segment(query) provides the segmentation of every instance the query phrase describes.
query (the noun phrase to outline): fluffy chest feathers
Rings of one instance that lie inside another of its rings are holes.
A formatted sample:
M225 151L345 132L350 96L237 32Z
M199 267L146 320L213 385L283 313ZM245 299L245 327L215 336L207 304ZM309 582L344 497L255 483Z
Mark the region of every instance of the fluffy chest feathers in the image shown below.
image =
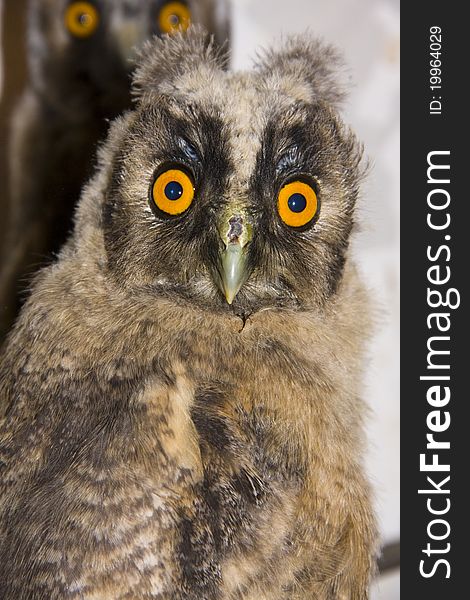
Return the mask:
M264 311L248 320L243 328L239 317L207 315L187 307L177 309L162 301L146 311L135 302L132 309L111 301L106 308L116 309L119 319L107 319L98 301L87 313L74 314L75 298L64 296L68 308L45 313L38 300L24 330L32 346L13 367L4 358L2 384L9 404L2 430L3 491L0 502L8 517L1 519L8 547L27 554L29 567L51 589L59 584L76 598L179 597L168 591L178 589L188 598L235 598L240 589L253 589L253 598L272 598L256 592L264 577L263 590L296 585L306 557L298 555L299 546L308 542L322 557L328 547L334 551L317 568L333 576L343 558L342 533L348 526L346 479L355 476L355 464L347 452L356 445L354 359L349 358L361 323L348 321L360 291L350 288L336 314L312 315ZM344 356L333 351L334 341L327 333L333 321L341 325ZM48 349L51 368L45 371L40 357ZM315 523L303 519L303 513L318 512ZM333 485L342 491L332 500L328 489ZM16 568L6 556L3 562L14 574ZM330 517L324 522L321 515L327 505ZM118 596L122 590L133 590L131 596ZM46 334L35 335L38 324ZM334 441L343 438L341 447Z

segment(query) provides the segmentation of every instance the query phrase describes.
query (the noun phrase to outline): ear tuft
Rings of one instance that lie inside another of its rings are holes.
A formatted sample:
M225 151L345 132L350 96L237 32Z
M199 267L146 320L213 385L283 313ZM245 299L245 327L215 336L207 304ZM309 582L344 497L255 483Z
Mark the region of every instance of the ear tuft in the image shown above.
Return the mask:
M141 99L160 91L160 86L163 81L173 81L186 72L194 72L203 66L219 70L227 69L229 59L229 53L226 45L222 46L217 45L213 36L206 32L201 26L193 25L185 32L178 32L166 35L160 38L156 36L151 40L146 42L139 54L137 65L133 79L132 93L134 98Z
M344 64L341 53L334 47L314 38L308 34L287 37L280 50L272 49L260 54L256 67L264 76L265 84L270 87L283 87L287 92L291 81L295 87L295 83L301 81L307 85L310 97L308 101L323 100L338 107L346 96L346 83L344 75Z

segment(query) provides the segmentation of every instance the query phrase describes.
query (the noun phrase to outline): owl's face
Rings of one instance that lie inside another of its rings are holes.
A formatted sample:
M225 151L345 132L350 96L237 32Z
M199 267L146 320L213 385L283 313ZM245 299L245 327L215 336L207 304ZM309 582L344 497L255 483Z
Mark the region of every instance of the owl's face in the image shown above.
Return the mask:
M149 48L135 80L140 98L137 110L128 116L129 127L115 154L103 208L103 218L108 269L126 290L181 298L211 310L232 310L245 315L264 308L320 306L334 293L341 279L358 189L361 150L350 131L342 125L332 103L338 99L338 91L331 81L331 51L304 40L294 41L283 50L266 58L252 74L227 74L205 38L196 32ZM178 68L160 59L179 54Z
M106 108L120 102L124 107L129 105L130 73L133 67L137 48L146 40L153 36L187 29L191 22L199 22L214 33L222 44L227 35L228 16L225 10L227 0L115 0L32 0L30 36L32 71L35 83L50 95L55 95L64 103L90 103L103 108L103 113L108 116Z

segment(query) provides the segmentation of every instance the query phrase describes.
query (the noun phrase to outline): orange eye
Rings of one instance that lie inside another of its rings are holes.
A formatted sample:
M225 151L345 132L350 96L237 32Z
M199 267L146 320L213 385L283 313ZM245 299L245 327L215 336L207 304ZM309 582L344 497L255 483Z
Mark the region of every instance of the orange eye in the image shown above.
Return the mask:
M189 27L191 14L189 8L182 2L174 1L176 2L170 2L164 5L160 11L158 17L158 22L159 28L162 33L172 33L179 30L185 31Z
M68 30L74 37L81 38L85 38L90 36L95 32L99 25L100 20L98 11L93 4L86 2L74 2L69 5L65 13L65 24Z
M186 211L190 206L194 197L194 185L192 180L186 172L177 168L170 168L157 176L153 184L151 192L153 202L159 210L166 214L174 216L179 215Z
M302 227L310 223L318 213L319 207L319 203L316 192L312 186L304 181L296 180L283 186L280 191L278 197L278 212L283 222L288 226L296 228Z

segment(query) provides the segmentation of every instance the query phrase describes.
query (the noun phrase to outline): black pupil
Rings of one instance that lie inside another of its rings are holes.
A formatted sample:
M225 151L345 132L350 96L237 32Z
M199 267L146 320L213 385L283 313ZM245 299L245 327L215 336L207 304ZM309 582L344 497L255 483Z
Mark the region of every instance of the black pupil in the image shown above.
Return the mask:
M178 200L182 196L183 192L183 188L181 184L176 181L171 181L165 186L164 193L168 199L173 201Z
M80 25L85 27L88 26L91 20L91 18L89 14L87 13L81 13L78 17L78 21Z
M292 212L299 213L305 210L307 203L305 196L299 193L294 193L289 197L288 202L288 207Z

